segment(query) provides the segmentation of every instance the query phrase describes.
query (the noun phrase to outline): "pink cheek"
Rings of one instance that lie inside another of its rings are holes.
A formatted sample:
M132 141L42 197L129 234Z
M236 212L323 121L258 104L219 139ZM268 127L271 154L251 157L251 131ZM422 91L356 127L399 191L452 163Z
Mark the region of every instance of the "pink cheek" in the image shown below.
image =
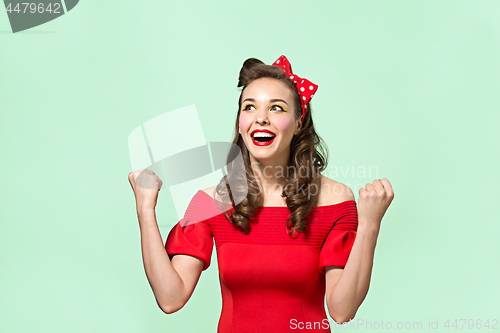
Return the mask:
M293 125L293 123L292 119L288 118L282 118L280 119L275 119L273 123L276 128L281 132L285 132L292 129Z
M239 119L239 126L241 133L247 133L250 128L251 124L251 120L249 119L245 119L245 117L244 116L240 116Z

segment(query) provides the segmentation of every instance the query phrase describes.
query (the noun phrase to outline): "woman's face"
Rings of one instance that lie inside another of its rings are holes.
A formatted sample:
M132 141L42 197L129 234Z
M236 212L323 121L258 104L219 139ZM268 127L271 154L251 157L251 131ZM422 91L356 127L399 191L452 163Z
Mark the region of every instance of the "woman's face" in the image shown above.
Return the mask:
M250 83L242 92L242 100L239 121L239 131L251 155L256 159L262 162L267 161L267 162L276 161L279 163L287 163L290 150L290 144L293 136L299 132L301 123L301 119L295 115L295 108L293 96L291 89L284 83L276 79L266 77L257 79ZM266 137L259 137L258 130L264 130Z

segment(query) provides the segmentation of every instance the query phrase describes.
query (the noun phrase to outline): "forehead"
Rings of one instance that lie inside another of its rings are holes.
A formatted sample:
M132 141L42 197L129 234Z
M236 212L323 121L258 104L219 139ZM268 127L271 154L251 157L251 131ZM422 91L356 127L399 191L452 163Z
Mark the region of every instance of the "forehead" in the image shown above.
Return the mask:
M243 90L242 95L242 99L251 98L264 100L269 99L279 98L292 102L293 100L293 95L291 89L283 82L279 80L273 78L263 77L265 78L260 78L253 81Z

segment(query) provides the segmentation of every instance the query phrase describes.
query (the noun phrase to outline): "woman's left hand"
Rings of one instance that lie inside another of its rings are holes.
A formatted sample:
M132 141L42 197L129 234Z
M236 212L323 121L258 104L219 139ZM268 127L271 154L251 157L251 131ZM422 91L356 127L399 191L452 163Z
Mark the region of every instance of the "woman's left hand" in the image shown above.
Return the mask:
M379 230L381 221L387 209L391 203L394 197L394 193L391 185L388 179L384 178L382 180L378 179L373 181L373 184L367 183L365 187L359 190L358 209L358 214L359 228L369 228Z

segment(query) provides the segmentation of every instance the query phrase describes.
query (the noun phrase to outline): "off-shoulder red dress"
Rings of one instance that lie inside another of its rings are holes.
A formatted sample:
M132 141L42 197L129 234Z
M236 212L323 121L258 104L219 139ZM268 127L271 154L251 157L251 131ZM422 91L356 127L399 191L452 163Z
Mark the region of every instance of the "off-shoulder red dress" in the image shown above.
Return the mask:
M308 229L305 233L299 233L289 236L285 223L290 214L288 207L258 207L250 221L251 232L246 236L224 216L220 207L212 197L200 189L193 197L183 218L170 230L164 246L170 258L177 254L185 254L201 259L204 263L205 271L210 265L214 239L215 241L222 298L222 309L217 332L221 333L310 332L330 332L334 322L327 318L325 308L325 279L324 266L345 266L356 236L358 221L356 201L350 200L330 205L313 207L306 218Z

